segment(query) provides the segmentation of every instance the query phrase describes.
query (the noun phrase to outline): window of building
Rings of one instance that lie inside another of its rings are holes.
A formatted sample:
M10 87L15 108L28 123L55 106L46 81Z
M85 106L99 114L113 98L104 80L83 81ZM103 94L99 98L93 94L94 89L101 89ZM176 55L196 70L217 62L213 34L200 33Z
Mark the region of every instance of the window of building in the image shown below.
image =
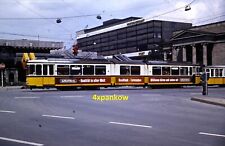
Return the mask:
M140 66L131 66L131 75L140 75Z
M57 68L57 75L69 75L69 65L58 65Z
M188 75L188 67L180 67L180 75Z
M137 33L137 35L142 34L146 34L147 33L147 29L141 29L143 30L138 30Z
M98 75L106 75L106 66L100 65L102 66L98 65L100 66L95 66L95 74Z
M48 65L43 65L43 75L47 75L48 73Z
M161 38L161 36L162 38L161 33L157 33L157 38Z
M174 75L179 75L179 67L171 67L171 74Z
M119 34L118 36L118 40L123 39L124 39L126 38L126 34Z
M120 75L130 75L130 66L120 66Z
M36 75L42 75L42 65L36 65Z
M132 32L127 33L127 37L131 37L136 36L136 31L132 31Z
M152 71L153 69L152 73L153 71L153 75L161 75L161 67L159 66L154 66L156 67L153 67Z
M73 75L82 75L82 66L80 65L71 65L70 68L70 74Z
M92 65L84 65L83 68L83 75L94 75L94 66Z

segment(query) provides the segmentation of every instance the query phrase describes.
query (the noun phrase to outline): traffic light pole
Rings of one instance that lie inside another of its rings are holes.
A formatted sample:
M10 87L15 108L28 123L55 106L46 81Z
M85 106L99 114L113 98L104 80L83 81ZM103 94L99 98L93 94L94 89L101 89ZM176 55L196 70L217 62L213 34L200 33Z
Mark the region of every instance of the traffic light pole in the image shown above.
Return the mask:
M201 75L202 83L202 95L208 95L208 83L207 74L205 72Z
M3 77L4 72L5 71L1 70L1 86L4 87L4 75Z

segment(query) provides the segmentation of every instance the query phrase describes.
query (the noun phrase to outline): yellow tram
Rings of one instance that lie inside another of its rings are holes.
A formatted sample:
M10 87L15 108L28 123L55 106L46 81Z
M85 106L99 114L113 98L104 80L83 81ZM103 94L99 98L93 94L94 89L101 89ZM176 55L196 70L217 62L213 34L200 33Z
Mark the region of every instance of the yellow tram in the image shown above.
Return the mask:
M208 80L208 84L211 85L216 85L225 86L225 66L207 66L204 68L204 72L207 74Z
M115 87L116 86L149 86L153 87L158 86L171 86L198 85L200 84L200 66L196 65L186 64L170 63L158 61L154 61L148 62L128 60L129 61L121 61L110 59L91 60L83 59L53 59L48 59L31 60L27 61L27 73L26 82L28 87L33 88L43 88L54 87L58 89L83 88ZM211 78L208 83L216 84ZM220 83L224 85L224 80ZM224 67L223 69L223 76L224 74Z

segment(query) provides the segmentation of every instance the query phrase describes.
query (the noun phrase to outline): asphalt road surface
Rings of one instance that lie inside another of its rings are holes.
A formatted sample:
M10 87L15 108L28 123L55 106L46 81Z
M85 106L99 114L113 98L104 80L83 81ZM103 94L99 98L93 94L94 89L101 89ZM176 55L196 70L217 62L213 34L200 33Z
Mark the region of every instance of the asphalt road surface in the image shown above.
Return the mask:
M34 146L151 146L225 146L225 108L219 106L202 103L189 100L194 96L201 96L201 88L197 87L190 88L170 89L153 89L131 88L123 88L96 90L63 91L51 90L31 90L15 88L4 88L0 89L0 146L25 146L29 145ZM209 88L209 96L223 98L225 94L225 88ZM110 95L114 96L123 95L128 96L128 100L99 100L101 95ZM95 94L97 100L91 99Z

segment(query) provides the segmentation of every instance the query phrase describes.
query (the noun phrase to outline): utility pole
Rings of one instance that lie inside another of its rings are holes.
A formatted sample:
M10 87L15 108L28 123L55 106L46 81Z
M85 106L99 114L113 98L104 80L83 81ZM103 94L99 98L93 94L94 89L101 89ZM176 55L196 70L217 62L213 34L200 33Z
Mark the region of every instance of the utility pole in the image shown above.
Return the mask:
M5 64L3 63L0 64L1 76L1 86L4 87L4 74Z
M4 76L3 75L4 71L2 69L1 71L1 84L3 88L4 86Z

